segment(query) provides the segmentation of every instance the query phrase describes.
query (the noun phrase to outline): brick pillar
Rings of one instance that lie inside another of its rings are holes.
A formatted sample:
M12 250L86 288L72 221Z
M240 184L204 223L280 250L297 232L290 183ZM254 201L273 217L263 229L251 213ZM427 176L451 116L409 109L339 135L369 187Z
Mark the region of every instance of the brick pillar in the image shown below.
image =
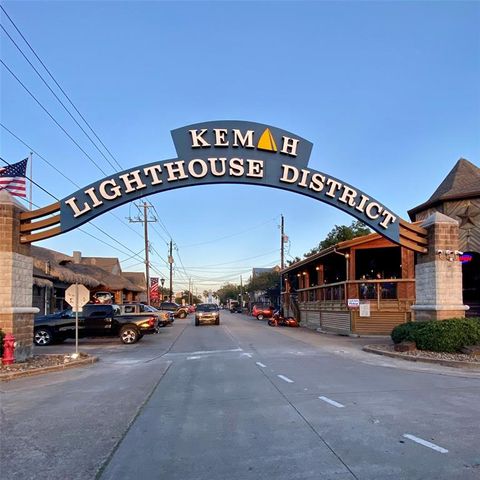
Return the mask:
M443 214L436 212L426 219L421 226L427 229L428 235L428 252L424 254L418 254L415 270L416 286L416 303L412 307L416 321L439 320L457 317L464 317L468 306L463 305L462 294L462 266L459 260L459 229L457 221Z
M30 245L20 245L20 213L26 209L5 190L0 190L0 328L6 333L12 333L16 339L15 355L17 361L22 361L33 355L33 315L40 310L32 307L33 261L30 252Z

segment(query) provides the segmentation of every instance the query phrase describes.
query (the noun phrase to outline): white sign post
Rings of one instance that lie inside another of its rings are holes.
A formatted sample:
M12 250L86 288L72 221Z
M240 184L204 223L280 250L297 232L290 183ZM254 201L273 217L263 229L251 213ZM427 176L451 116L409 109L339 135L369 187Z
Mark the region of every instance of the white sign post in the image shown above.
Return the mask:
M71 356L76 359L78 355L78 313L82 311L82 306L89 302L90 296L90 292L85 286L81 284L76 283L66 289L65 294L65 301L72 306L72 311L76 312L75 313L75 354Z

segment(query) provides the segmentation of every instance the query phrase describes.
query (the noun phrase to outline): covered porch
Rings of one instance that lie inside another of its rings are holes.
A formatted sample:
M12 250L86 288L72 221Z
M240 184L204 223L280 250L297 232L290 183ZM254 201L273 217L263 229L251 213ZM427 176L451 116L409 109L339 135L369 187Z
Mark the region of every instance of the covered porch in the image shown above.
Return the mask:
M339 243L288 267L282 271L284 283L283 304L286 313L298 317L303 325L313 329L342 334L368 334L389 335L394 326L411 320L411 306L415 300L414 253L387 240L378 234L375 233Z

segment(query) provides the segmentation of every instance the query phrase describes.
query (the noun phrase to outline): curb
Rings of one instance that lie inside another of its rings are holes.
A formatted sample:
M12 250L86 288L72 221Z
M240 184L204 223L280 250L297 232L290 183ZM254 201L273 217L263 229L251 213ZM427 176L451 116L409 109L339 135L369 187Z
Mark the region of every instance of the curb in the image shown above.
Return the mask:
M73 360L67 363L60 365L55 365L44 367L40 367L36 369L26 370L16 372L16 371L9 372L0 374L0 381L9 381L14 379L28 376L32 376L45 373L54 372L76 367L93 364L99 360L99 358L94 356L78 360Z
M344 333L324 330L320 328L316 328L315 331L324 335L333 335L347 337L352 338L377 339L381 339L385 338L386 339L391 339L390 335L373 335L365 334L365 335L353 333ZM313 330L306 326L305 327L311 329L309 330ZM300 326L302 326L301 323Z
M434 359L427 357L415 357L402 354L398 352L392 352L383 350L370 346L364 346L363 351L374 354L386 356L394 358L398 358L409 361L416 362L422 362L457 368L462 368L464 367L472 369L480 369L480 363L462 361L450 360Z

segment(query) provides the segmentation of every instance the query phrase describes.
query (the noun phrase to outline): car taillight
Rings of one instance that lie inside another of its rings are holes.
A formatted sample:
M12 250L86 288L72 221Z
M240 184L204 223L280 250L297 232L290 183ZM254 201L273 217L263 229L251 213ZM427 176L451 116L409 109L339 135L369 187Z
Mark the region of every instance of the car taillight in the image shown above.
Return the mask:
M156 318L154 317L150 317L148 320L148 324L150 327L154 327L155 326L155 322Z

